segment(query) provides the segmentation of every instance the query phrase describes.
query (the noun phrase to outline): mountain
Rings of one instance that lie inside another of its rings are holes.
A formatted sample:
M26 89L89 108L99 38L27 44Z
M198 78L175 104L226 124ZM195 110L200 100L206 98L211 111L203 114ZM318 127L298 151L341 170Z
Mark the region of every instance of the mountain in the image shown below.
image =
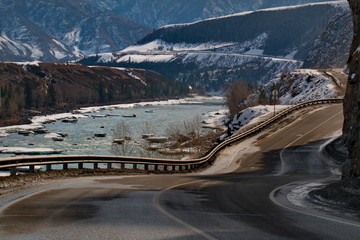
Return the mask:
M330 21L325 31L315 40L313 45L307 57L304 62L304 68L320 68L339 67L343 67L348 59L349 53L349 49L352 41L353 33L353 26L352 22L351 11L343 13L340 13L334 16Z
M78 59L84 56L99 53L118 51L127 47L148 34L154 26L161 26L169 23L188 22L209 17L217 16L264 7L321 1L325 0L260 0L256 1L244 0L199 0L193 1L175 0L71 0L0 0L0 61L31 61L35 60L46 61L64 61Z
M116 51L125 47L134 42L149 32L149 28L137 24L114 14L108 10L86 0L79 0L75 1L67 0L2 0L0 3L0 60L5 61L29 61L33 60L50 61L62 61L81 58L84 55L103 52Z
M122 0L90 0L101 6L110 10L118 16L123 16L134 22L147 26L155 28L158 28L168 24L183 23L187 23L209 18L222 16L242 12L274 7L295 5L316 2L325 2L329 0L190 0Z
M155 70L170 78L196 86L202 86L208 91L219 90L227 83L235 80L244 79L251 83L265 83L275 75L285 71L292 71L302 66L303 62L307 57L315 42L324 33L335 16L350 12L346 1L310 4L290 7L275 8L242 13L185 24L180 24L165 26L146 36L135 45L129 47L119 52L94 55L81 61L82 63L130 67L138 67Z
M32 62L30 63L0 63L0 71L1 103L0 120L9 119L30 110L42 111L42 114L47 114L49 110L64 112L82 106L100 104L120 103L123 102L153 100L157 98L167 98L186 95L189 90L187 86L171 81L158 73L142 69L109 68L107 67L87 67L81 64L69 63L46 63Z

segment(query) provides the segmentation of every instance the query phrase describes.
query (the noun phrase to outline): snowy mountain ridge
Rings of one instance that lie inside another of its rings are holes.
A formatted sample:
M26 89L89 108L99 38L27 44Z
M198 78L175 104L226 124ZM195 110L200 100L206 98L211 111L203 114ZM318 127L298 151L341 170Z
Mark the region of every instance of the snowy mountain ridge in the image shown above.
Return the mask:
M7 61L30 61L34 60L47 61L64 61L78 59L86 55L102 52L116 51L126 47L146 34L150 29L113 14L108 10L100 7L87 0L70 1L44 0L9 0L0 2L0 60Z
M188 23L205 19L213 18L247 11L252 11L260 9L270 8L282 6L296 5L317 2L326 2L330 0L191 0L193 1L185 0L102 0L90 0L93 2L104 8L106 8L118 15L123 16L136 23L154 28L158 28L170 24Z
M189 23L175 24L169 24L161 27L158 29L174 28L187 26L204 22L214 20L224 19L233 17L249 15L257 12L261 12L278 11L294 9L301 7L309 6L324 5L332 5L332 6L341 8L345 10L349 9L349 5L347 1L348 0L333 0L335 1L322 2L318 2L303 4L294 5L269 8L262 9L251 11L246 11L238 13L221 16L217 17L209 18Z
M243 79L251 83L265 83L271 79L277 74L286 71L293 71L302 66L303 62L307 57L316 40L324 33L332 19L339 14L343 14L349 11L344 1L338 1L289 7L275 8L232 15L191 24L175 25L171 27L161 28L148 35L136 44L117 52L93 55L80 62L89 65L106 65L122 67L130 67L150 69L157 71L172 79L183 82L196 87L203 87L209 92L222 89L224 85L235 80Z

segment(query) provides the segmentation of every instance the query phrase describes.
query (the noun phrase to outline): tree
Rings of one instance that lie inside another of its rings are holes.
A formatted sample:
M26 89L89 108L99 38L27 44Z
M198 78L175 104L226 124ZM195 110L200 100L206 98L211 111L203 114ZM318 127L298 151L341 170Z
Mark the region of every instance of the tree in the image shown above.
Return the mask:
M24 90L25 100L24 99L25 103L25 108L30 110L33 105L32 87L30 84L30 80L28 79L26 79L25 82Z
M130 137L131 134L130 125L129 125L123 121L120 121L116 126L116 127L113 132L113 140L112 151L116 154L118 154L124 156L129 155L133 152L134 148L134 145L125 138ZM124 141L121 144L120 142L116 143L117 141L115 140L120 140L120 139Z
M227 91L225 95L226 99L226 103L228 107L230 114L231 118L232 117L237 113L246 108L247 106L246 100L249 95L249 88L248 84L246 80L239 80L241 81L236 81L231 84Z
M50 84L49 88L48 86L47 99L47 105L51 107L56 106L57 101L56 96L56 91L53 85L54 84Z
M103 81L100 81L98 87L99 101L100 103L104 103L106 100L105 95L106 95L104 83Z

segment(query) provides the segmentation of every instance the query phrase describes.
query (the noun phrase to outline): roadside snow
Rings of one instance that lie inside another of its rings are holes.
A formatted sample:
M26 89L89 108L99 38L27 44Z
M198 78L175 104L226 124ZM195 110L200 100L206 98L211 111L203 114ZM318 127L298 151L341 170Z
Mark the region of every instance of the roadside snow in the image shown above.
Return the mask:
M265 95L265 99L270 99L272 90L275 86L278 91L278 97L280 104L287 105L297 104L303 102L312 100L330 98L334 98L341 97L337 91L338 87L334 81L330 77L326 76L322 73L317 70L307 69L298 69L298 70L280 75L275 78L271 80L266 84L260 87L257 92L249 96L248 101L256 101L261 95Z
M204 127L209 128L217 128L222 127L220 128L225 128L224 124L228 119L228 109L221 109L221 110L213 112L209 112L205 114L204 115L204 122L203 120Z

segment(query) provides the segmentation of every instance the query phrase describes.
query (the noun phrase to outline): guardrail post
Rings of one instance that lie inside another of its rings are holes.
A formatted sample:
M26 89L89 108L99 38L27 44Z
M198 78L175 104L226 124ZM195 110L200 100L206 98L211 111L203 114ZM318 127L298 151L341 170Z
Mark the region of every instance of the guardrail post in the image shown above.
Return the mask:
M16 167L10 167L10 176L16 176Z
M173 171L177 170L174 168L177 166L173 165L172 167L172 171Z
M68 163L63 163L63 168L64 170L68 169Z
M35 171L35 166L34 165L30 165L29 168L29 173L34 173Z
M99 167L98 168L98 163L96 161L93 166L94 169L98 169Z
M137 169L137 163L133 163L133 168L134 170Z
M148 164L144 164L144 170L147 171L148 171L149 167Z
M154 171L158 171L158 165L154 165Z
M120 163L120 167L121 169L125 169L125 163Z
M83 169L83 163L78 163L78 169Z
M164 171L168 171L168 166L166 165L164 165Z
M47 164L46 167L46 171L50 171L51 169L51 164Z
M112 168L112 163L107 163L107 168L110 169Z

